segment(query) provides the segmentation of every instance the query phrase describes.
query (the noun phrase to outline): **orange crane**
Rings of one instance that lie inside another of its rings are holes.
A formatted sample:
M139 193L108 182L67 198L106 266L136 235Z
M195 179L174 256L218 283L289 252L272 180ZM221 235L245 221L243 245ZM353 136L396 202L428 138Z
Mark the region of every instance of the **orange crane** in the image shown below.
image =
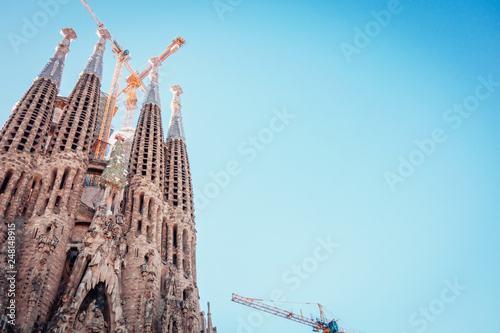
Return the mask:
M313 332L330 333L350 333L339 327L339 319L328 320L324 312L322 304L317 303L302 303L305 304L314 304L318 305L320 313L320 317L316 319L313 319L305 317L301 314L296 314L292 312L276 307L263 303L264 300L244 297L233 293L232 296L232 301L243 305L269 313L274 315L300 323L312 327Z
M148 75L151 70L151 66L149 66L141 73L134 71L128 61L130 58L129 51L124 49L110 33L108 40L112 46L112 50L117 56L117 60L110 89L98 138L93 146L95 153L94 157L101 160L105 159L112 119L116 113L118 108L116 105L117 98L123 92L127 92L126 109L124 119L131 128L137 102L136 91L139 87L144 91L146 90L142 81ZM177 51L177 49L185 43L183 37L177 37L167 49L159 58L162 62L169 56ZM85 0L80 0L83 5L93 20L99 28L105 28L104 24L97 16ZM127 79L128 85L122 92L119 92L120 82L124 66L131 73Z
M126 80L128 84L117 96L118 98L121 93L126 93L127 95L125 102L125 112L122 125L122 128L128 127L132 127L134 118L135 110L137 106L137 99L136 92L139 86L144 93L144 85L142 81L148 76L152 68L151 63L144 71L139 74L133 73L129 76ZM159 57L161 63L167 58L178 50L185 42L182 37L176 37L163 53Z

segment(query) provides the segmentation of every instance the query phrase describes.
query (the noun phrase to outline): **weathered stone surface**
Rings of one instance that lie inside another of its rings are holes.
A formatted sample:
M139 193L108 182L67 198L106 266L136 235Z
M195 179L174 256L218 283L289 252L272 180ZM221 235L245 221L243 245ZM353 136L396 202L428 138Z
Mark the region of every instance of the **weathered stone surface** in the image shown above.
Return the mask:
M38 79L15 107L11 116L0 133L0 269L7 272L9 226L14 226L17 269L15 299L17 306L16 326L7 325L11 332L124 332L215 333L209 309L206 320L199 304L199 293L196 281L196 234L190 169L184 137L172 136L164 142L159 99L144 104L133 139L117 142L107 164L93 159L91 147L102 118L99 114L100 96L100 78L93 73L83 73L69 97L56 100L57 88L50 80ZM0 314L6 314L8 282L4 273L0 280ZM180 87L176 86L173 106L176 125L182 127L180 115ZM100 185L87 183L90 174L100 176ZM157 89L157 76L153 76L153 83Z

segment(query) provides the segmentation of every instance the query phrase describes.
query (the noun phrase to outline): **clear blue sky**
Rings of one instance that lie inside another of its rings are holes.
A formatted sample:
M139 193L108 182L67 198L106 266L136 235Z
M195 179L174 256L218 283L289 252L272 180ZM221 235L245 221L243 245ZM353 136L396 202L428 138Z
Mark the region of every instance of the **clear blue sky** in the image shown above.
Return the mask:
M124 48L129 48L134 68L140 68L152 56L159 55L177 34L183 35L188 43L164 63L160 71L164 129L168 126L171 84L181 84L184 122L197 202L198 276L202 305L211 300L214 321L221 333L309 332L309 328L274 316L263 319L249 308L230 302L231 293L269 299L274 289L289 301L319 302L354 328L367 333L406 332L500 332L500 292L500 190L500 83L500 1L401 1L398 6L387 1L302 1L220 0L218 12L211 0L161 1L88 1ZM3 75L0 123L6 122L13 104L21 98L60 40L59 29L72 26L79 36L68 56L61 89L63 96L70 93L97 39L95 25L78 0L61 0L62 4L45 21L42 6L35 1L3 2L0 22ZM115 62L107 48L102 91L108 92ZM25 22L35 20L40 24L35 33L22 32ZM319 248L318 238L329 239L338 245L327 250ZM390 8L390 20L382 11L377 24L373 13ZM26 39L16 47L11 41L13 34ZM286 111L291 117L282 122L275 115ZM123 104L113 123L120 127ZM232 173L226 181L219 173L228 168ZM219 174L219 185L215 184L213 174ZM367 29L370 37L359 35Z

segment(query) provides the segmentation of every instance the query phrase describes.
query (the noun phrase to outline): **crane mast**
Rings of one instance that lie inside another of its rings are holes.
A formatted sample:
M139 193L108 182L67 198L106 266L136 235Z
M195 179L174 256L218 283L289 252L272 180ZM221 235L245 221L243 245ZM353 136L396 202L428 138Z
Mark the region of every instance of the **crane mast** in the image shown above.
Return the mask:
M112 46L112 50L117 56L117 61L108 97L98 138L94 144L93 147L95 153L94 158L104 160L106 153L106 149L108 145L108 140L112 119L116 112L116 99L124 65L132 74L134 71L128 63L129 56L129 52L123 49L110 32L107 39ZM90 15L93 20L99 28L104 28L105 26L85 0L80 0L82 4ZM94 176L91 183L95 183L97 181Z
M100 29L105 28L105 26L103 22L101 22L95 13L88 4L85 0L80 0L82 4L98 27ZM124 51L123 49L112 35L110 32L108 37L107 35L107 39L110 44L111 44L113 52L118 55L120 54ZM133 72L133 71L129 65L129 71Z
M125 102L124 126L132 127L134 115L137 104L136 92L139 87L145 92L143 81L151 71L151 65L146 68L142 73L138 74L131 66L128 61L130 59L128 50L124 50L110 32L107 39L112 46L112 50L117 56L117 60L110 89L98 138L93 146L94 152L94 158L103 160L105 159L111 125L112 120L118 108L116 105L117 98L123 92L127 92L127 98ZM168 56L174 53L185 43L182 37L175 38L164 53L159 57L162 63ZM82 4L90 15L93 20L100 29L105 27L104 23L97 16L88 3L84 0L80 0ZM123 69L124 67L129 71L130 75L127 79L128 85L121 93L119 88ZM92 179L92 183L96 184L96 179Z
M287 319L312 327L314 332L329 333L349 333L339 328L338 319L333 319L329 323L324 313L323 308L320 303L315 303L319 306L320 314L320 318L315 320L310 318L305 317L301 314L296 314L292 312L273 306L263 303L263 299L248 298L232 293L232 301L252 308L278 316ZM308 305L312 303L304 303Z
M108 145L108 139L111 127L112 118L116 113L118 107L116 107L116 102L117 98L112 96L117 96L117 92L119 88L120 81L124 64L129 57L128 52L123 52L123 54L118 55L118 59L115 68L111 86L106 104L105 111L103 116L103 120L100 129L99 136L94 144L95 158L100 159L104 159L106 154L106 150Z

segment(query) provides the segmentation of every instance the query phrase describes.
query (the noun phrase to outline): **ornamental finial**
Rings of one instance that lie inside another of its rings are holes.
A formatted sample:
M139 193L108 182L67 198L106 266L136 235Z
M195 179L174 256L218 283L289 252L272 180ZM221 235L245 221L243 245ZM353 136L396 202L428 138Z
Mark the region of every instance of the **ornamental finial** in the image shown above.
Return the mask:
M145 97L143 102L143 106L149 103L156 104L161 109L161 101L159 91L158 76L159 78L158 69L161 65L161 61L158 57L154 57L149 60L150 64L151 62L152 67L151 71L149 75L150 76L150 80L146 90Z
M52 81L58 89L60 86L64 65L65 58L69 50L70 43L77 38L75 31L71 28L64 28L59 32L64 36L61 42L57 45L56 50L54 54L48 61L36 79L46 79Z
M182 88L178 85L174 85L169 89L174 95L171 103L172 115L170 121L167 137L167 139L180 139L185 141L185 136L182 121L181 113L181 109L182 105L181 104L180 97L183 93Z

